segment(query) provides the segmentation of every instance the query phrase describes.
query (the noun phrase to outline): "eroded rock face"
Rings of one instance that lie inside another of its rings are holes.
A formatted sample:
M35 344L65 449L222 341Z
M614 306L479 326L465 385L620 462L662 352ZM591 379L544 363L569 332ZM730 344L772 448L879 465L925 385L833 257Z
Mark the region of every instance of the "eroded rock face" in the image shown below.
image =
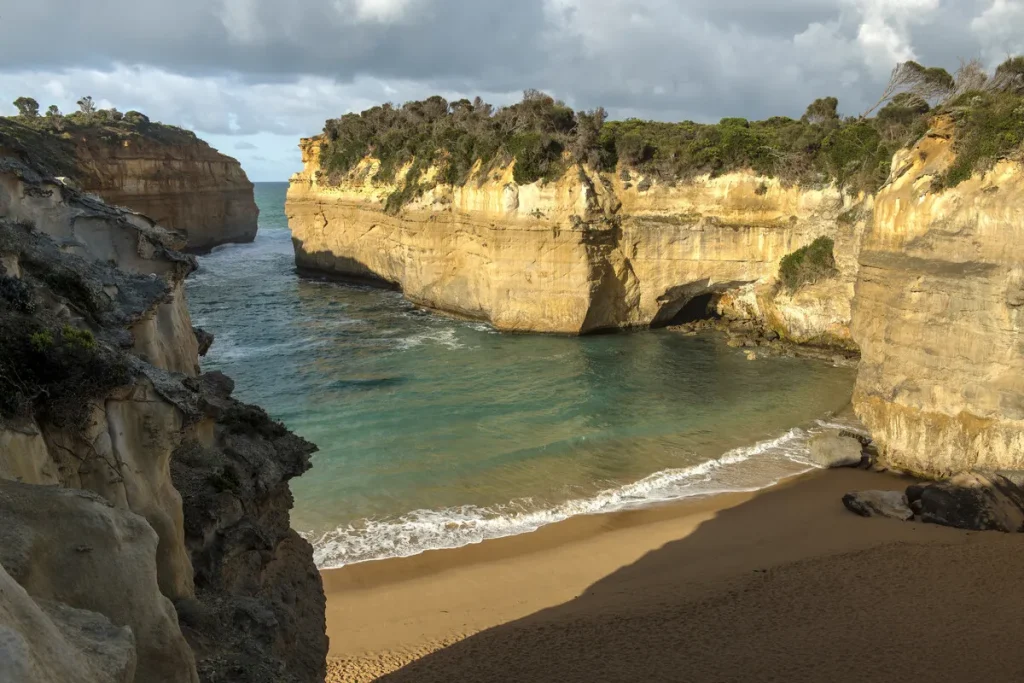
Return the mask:
M173 482L184 498L186 542L194 565L198 606L190 601L182 611L182 624L196 649L202 680L296 683L323 679L327 641L324 631L325 599L317 569L311 564L312 547L290 527L287 512L293 503L287 481L307 471L313 446L269 419L261 409L231 400L232 382L220 373L209 373L187 383L198 393L203 416L193 429L194 438L186 439L175 454L172 468Z
M201 140L195 139L188 144L162 144L156 141L138 137L121 144L110 144L100 140L86 139L76 140L76 156L80 171L75 177L85 191L97 194L109 203L126 207L148 216L164 227L185 232L189 249L204 251L226 242L252 242L257 232L258 209L254 200L253 187L237 160L220 153Z
M856 411L882 447L883 462L893 467L935 477L975 469L1024 469L1024 354L1020 343L1024 312L1018 303L1024 250L1024 210L1019 199L1024 191L1024 171L1018 163L1003 160L987 173L977 174L951 190L933 191L932 182L954 159L951 125L942 121L916 146L895 156L891 181L877 196L872 223L861 251L852 330L863 354L854 397Z
M105 616L98 613L72 608L62 604L34 598L0 566L0 680L16 683L48 683L52 681L71 683L132 683L136 669L136 644L131 628L114 626Z
M21 666L46 650L26 628L62 628L71 650L90 635L70 633L104 618L115 628L129 628L133 661L110 662L107 680L162 681L322 681L326 654L323 592L310 547L289 528L289 479L307 470L313 446L290 433L257 408L230 399L230 379L199 375L199 341L188 316L182 281L195 266L194 258L180 254L181 238L140 215L110 207L35 172L19 162L0 158L0 276L16 297L0 300L1 342L17 350L22 329L49 330L39 349L75 343L91 350L81 360L117 370L115 385L83 386L72 402L58 404L75 410L73 418L54 411L49 395L27 390L30 401L16 411L6 402L0 425L0 563L50 618L51 625L0 608L0 636L7 630ZM88 610L96 619L53 617L53 610ZM23 383L4 374L5 388Z
M785 187L776 180L741 172L713 178L702 177L675 186L624 181L615 174L598 175L577 166L553 183L518 186L511 167L498 170L480 184L475 179L463 186L437 186L392 216L383 211L383 200L396 188L372 183L378 163L368 158L337 187L320 182L318 139L303 141L304 170L292 178L286 206L300 268L377 280L399 286L409 299L426 306L491 321L500 330L581 334L599 329L669 324L695 296L720 294L774 278L780 258L822 235L837 233L837 219L849 202L838 190ZM854 273L851 269L840 285L847 312L825 311L820 323L810 309L793 333L804 338L850 337L845 331ZM754 296L748 314L765 317ZM856 243L857 220L848 229L851 244ZM785 329L787 317L780 313L777 324ZM846 260L855 269L856 257Z
M0 481L0 564L35 600L44 600L103 615L116 625L129 627L134 638L138 662L135 681L198 682L192 652L181 633L175 611L169 599L160 592L157 580L157 535L144 518L114 506L88 491Z

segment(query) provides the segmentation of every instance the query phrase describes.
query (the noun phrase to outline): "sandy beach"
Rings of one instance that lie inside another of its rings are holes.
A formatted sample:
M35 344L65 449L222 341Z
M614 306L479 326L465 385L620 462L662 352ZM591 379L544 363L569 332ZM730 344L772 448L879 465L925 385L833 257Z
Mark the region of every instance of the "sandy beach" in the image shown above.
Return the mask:
M1024 681L1024 654L1018 639L1024 628L1024 538L992 532L971 533L928 525L856 517L841 505L841 494L856 489L902 489L908 480L861 471L831 471L808 474L756 493L727 494L642 510L576 518L528 534L407 558L357 564L323 572L331 650L329 681L740 681Z

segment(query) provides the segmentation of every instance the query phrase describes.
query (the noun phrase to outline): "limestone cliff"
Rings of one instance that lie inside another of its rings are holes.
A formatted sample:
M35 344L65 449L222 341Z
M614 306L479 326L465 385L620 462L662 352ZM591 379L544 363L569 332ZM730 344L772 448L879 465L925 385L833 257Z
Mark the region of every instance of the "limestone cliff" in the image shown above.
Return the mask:
M856 267L855 247L862 222L836 222L853 201L831 186L806 189L744 171L671 185L629 174L598 174L576 164L555 182L518 185L511 165L460 186L438 184L393 215L384 211L384 199L398 188L373 182L378 163L368 157L339 183L326 183L319 162L321 140L313 137L302 142L304 170L292 177L286 208L300 268L385 281L401 288L408 298L429 307L487 320L500 330L580 334L604 329L666 324L676 319L690 300L732 292L733 310L770 320L782 334L808 342L849 344L849 307ZM781 257L823 235L835 236L843 245L842 276L830 285L839 295L831 307L794 309L793 299L779 299L774 277Z
M313 446L288 432L259 409L231 399L232 382L219 374L200 374L199 345L188 314L182 284L196 262L178 251L182 239L139 214L113 208L45 176L15 159L0 157L0 518L0 582L11 589L0 592L0 673L11 667L12 680L225 681L322 681L326 648L323 592L309 545L290 530L288 480L307 470Z
M43 118L36 125L14 118L0 118L0 151L20 155L24 161L48 161L50 173L71 177L84 191L98 195L107 202L144 214L165 228L179 231L187 235L187 249L202 252L224 243L253 241L257 231L258 209L255 203L253 187L237 160L217 151L189 131L150 122L143 117L139 120L64 122L61 131L48 129Z
M855 395L856 409L884 449L885 459L894 466L936 476L973 469L1024 469L1024 357L1021 333L1024 322L1024 215L1020 199L1024 190L1024 170L1018 162L1003 159L986 173L978 173L951 189L933 190L933 180L954 161L953 126L943 119L914 147L895 156L890 182L878 194L872 221L861 250L853 330L863 354Z
M139 136L113 142L83 136L75 138L75 152L79 170L75 177L86 191L97 194L109 203L126 207L148 216L164 227L185 232L189 250L204 251L225 243L254 241L257 230L258 210L255 204L253 186L238 161L219 152L197 138L169 144Z
M509 167L459 186L436 185L394 213L384 211L384 199L399 188L373 182L378 162L368 157L341 179L320 171L321 137L303 140L304 170L292 177L287 207L299 267L344 275L379 279L400 287L410 299L427 306L489 320L501 330L582 333L607 328L656 325L673 320L693 300L708 300L729 316L759 320L793 342L859 348L863 356L853 404L881 447L883 463L933 477L976 468L1024 468L1024 357L1020 343L1024 290L1021 194L1024 190L1024 172L1019 161L1003 160L947 190L938 181L956 160L952 119L942 115L923 139L894 157L889 178L876 194L852 196L833 188L800 188L744 171L665 184L625 171L600 175L578 165L554 182L518 186ZM781 257L823 235L832 237L838 274L788 292L775 281Z

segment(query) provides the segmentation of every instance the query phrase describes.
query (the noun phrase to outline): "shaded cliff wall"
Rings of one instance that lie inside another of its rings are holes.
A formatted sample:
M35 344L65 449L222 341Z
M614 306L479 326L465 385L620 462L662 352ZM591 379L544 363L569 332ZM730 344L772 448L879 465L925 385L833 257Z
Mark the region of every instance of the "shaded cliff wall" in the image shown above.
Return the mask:
M231 399L232 382L218 373L200 375L197 340L188 315L182 283L196 262L178 251L181 238L142 215L116 209L44 177L15 160L0 158L0 339L5 357L21 354L33 368L0 362L0 381L7 396L22 395L25 404L0 400L0 566L28 595L0 594L0 629L15 639L0 638L0 661L8 654L17 667L31 667L55 647L66 660L53 661L54 671L94 667L105 656L111 681L322 681L326 651L323 593L310 546L291 530L287 515L292 503L287 481L308 469L313 446L290 433L257 408ZM100 379L116 375L115 382L71 387L71 397L61 382L69 369L49 362L68 354L76 366L101 367ZM61 632L64 644L40 643L39 633Z
M976 174L952 189L933 190L932 182L955 159L952 125L941 120L917 146L895 156L890 183L878 193L873 220L862 247L860 276L856 289L853 333L863 353L855 394L855 408L883 447L885 460L894 466L936 476L972 469L1024 469L1024 348L1021 334L1024 314L1024 171L1018 162L1000 161L988 173Z
M437 185L392 215L384 211L384 199L398 188L372 182L378 163L367 158L337 186L321 182L318 138L303 141L304 170L292 177L286 206L299 267L347 276L379 279L399 286L409 299L433 308L487 320L501 330L571 333L669 323L693 296L751 288L744 309L764 318L764 300L774 300L775 291L754 297L753 286L771 281L783 256L823 235L833 235L848 201L836 188L805 189L744 172L670 185L628 175L600 175L576 165L554 183L517 185L511 165L462 186ZM810 321L796 334L829 342L832 334L848 341L848 296L846 321ZM838 288L852 295L855 257Z
M97 194L109 203L126 207L148 216L164 227L186 233L188 249L203 251L225 243L254 241L257 230L258 211L254 199L253 186L238 161L217 151L197 138L168 143L135 136L113 141L94 138L87 135L75 135L74 142L78 171L75 176L85 190Z

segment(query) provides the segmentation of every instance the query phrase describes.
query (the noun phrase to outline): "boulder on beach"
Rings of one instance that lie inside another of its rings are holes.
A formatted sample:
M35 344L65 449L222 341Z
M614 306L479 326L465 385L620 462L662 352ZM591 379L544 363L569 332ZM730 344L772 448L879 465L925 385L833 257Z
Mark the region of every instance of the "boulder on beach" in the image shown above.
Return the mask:
M809 444L809 457L812 463L824 468L859 467L863 458L862 452L863 448L862 444L858 439L835 432L824 432L813 437Z
M1024 476L1020 473L986 473L976 472L960 474L946 481L909 486L907 496L911 509L925 522L969 530L996 530L1006 532L1024 532Z
M848 493L842 499L845 507L852 512L864 517L884 517L907 521L911 520L914 514L909 505L906 495L899 491L885 491L871 490Z

